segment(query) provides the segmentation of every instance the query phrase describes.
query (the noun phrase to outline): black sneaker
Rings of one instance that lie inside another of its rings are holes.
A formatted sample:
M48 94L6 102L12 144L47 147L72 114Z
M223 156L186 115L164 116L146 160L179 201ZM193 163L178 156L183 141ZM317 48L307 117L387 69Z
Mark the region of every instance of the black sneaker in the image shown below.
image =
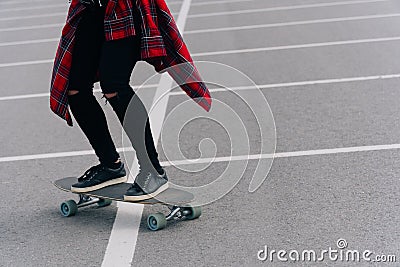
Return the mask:
M97 190L108 186L116 184L123 183L127 181L126 173L123 162L118 169L112 169L100 164L92 167L86 171L84 175L78 178L78 183L71 185L71 192L82 193Z
M124 197L124 201L139 201L149 199L154 197L164 191L168 188L168 179L165 171L161 175L157 172L148 171L148 172L140 170L135 180L135 181L125 194Z

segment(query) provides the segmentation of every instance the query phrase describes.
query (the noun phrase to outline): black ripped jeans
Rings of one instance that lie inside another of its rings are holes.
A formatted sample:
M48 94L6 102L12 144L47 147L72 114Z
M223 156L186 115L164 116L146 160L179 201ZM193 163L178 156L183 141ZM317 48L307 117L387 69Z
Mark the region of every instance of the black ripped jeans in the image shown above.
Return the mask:
M151 131L147 112L142 102L135 94L129 84L132 71L140 55L140 42L138 37L133 37L105 42L103 25L105 8L92 7L85 10L77 29L69 80L68 89L79 93L67 96L72 114L89 141L99 159L102 164L109 165L117 161L119 157L109 131L105 115L102 109L93 94L93 85L98 70L100 85L104 94L117 93L117 96L107 99L123 125L125 115L131 119L124 124L124 128L135 150L141 168L146 168L154 167L157 171L161 170Z

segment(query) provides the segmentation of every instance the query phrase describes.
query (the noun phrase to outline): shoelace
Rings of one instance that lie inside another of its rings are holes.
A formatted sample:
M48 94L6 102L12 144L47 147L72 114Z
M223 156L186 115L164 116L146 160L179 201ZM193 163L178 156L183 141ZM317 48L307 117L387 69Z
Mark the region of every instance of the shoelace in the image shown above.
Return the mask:
M90 168L85 172L83 176L78 179L78 182L88 181L94 177L103 167L100 163L99 165L94 166Z

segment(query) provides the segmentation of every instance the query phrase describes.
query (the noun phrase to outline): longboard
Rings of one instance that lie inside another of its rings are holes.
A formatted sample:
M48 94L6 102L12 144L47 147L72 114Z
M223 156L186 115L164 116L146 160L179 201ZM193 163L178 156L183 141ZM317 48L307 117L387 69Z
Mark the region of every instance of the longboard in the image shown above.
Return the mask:
M170 213L167 216L162 213L150 214L147 219L149 229L154 231L162 229L166 226L166 222L175 219L185 218L190 220L198 218L201 214L201 207L193 207L188 204L196 198L192 193L182 190L174 188L169 188L153 198L148 199L135 202L125 201L123 197L126 192L131 185L128 183L123 183L110 186L101 189L83 193L76 193L71 191L71 185L78 182L77 177L68 177L52 182L59 189L68 192L78 194L80 199L78 203L71 199L60 204L60 211L63 216L68 217L73 216L77 213L78 209L83 207L96 204L100 207L105 207L109 205L114 201L118 201L130 203L153 205L158 204L165 205L170 209Z

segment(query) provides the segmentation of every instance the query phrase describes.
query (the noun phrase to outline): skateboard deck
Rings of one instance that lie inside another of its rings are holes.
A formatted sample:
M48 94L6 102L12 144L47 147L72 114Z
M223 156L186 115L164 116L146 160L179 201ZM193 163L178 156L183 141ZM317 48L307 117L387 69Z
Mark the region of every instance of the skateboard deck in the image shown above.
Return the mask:
M188 204L196 198L192 193L182 190L174 188L169 188L153 198L134 202L130 201L124 201L123 196L131 185L130 183L123 183L110 186L101 189L83 193L71 192L71 185L78 182L77 177L67 177L53 182L53 183L58 189L79 195L79 203L72 199L61 203L60 208L61 214L66 217L74 216L80 208L96 204L100 207L105 207L110 205L114 201L118 201L130 203L153 205L158 204L165 205L170 209L170 213L166 215L162 213L150 214L147 219L147 224L150 230L154 231L162 229L166 227L167 221L184 218L185 219L192 220L201 216L201 207L193 207Z
M130 201L124 201L123 197L124 195L131 185L130 183L122 183L103 188L98 190L82 193L83 195L105 199L135 203L146 204L168 204L177 205L186 204L190 202L194 199L194 195L192 193L178 189L173 188L169 188L158 195L154 198L134 202ZM61 190L77 194L81 193L71 192L71 185L77 183L78 181L76 177L69 177L61 179L55 181L54 185Z

